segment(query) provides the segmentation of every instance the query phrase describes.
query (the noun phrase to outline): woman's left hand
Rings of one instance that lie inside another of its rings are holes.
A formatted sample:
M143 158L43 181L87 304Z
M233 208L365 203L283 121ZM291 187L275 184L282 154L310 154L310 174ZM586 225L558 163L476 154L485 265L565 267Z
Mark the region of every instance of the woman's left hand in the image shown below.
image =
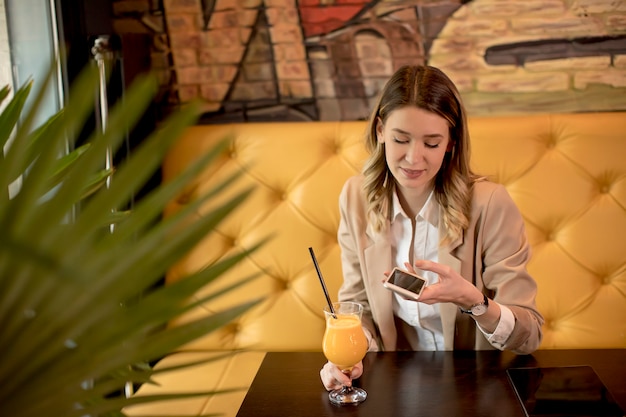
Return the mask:
M462 306L470 306L483 300L483 295L473 284L466 280L458 273L450 267L439 263L426 260L415 260L414 266L407 262L405 266L409 271L415 273L415 269L430 271L436 273L439 278L438 282L427 286L423 290L418 301L427 304L431 304L443 302L450 302Z

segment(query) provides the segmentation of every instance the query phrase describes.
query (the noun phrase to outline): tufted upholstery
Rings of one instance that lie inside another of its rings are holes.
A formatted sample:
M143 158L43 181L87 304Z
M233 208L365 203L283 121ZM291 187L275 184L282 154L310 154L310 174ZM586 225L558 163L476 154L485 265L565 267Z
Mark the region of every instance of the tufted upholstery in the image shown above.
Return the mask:
M235 133L230 151L167 209L170 213L211 186L215 179L242 168L245 173L235 189L255 185L255 194L189 255L169 272L168 283L240 247L248 247L269 234L275 238L227 274L220 286L235 278L261 272L260 278L180 320L185 320L263 295L264 303L234 323L186 347L190 352L170 356L161 361L157 367L167 366L184 357L202 357L224 349L245 349L249 351L223 360L157 377L162 387L143 386L140 395L175 390L200 390L233 386L249 386L265 351L320 350L324 324L322 310L325 300L307 248L314 247L331 294L336 295L342 279L336 232L338 224L338 195L346 178L358 172L366 155L362 145L365 122L310 122L196 126L189 129L170 153L164 165L164 177L169 179L226 134ZM523 214L534 255L528 268L539 284L537 303L546 320L541 349L626 347L626 113L599 113L470 118L474 169L505 185ZM246 391L209 397L204 397L166 406L133 408L128 414L174 412L193 415L211 411L235 415Z

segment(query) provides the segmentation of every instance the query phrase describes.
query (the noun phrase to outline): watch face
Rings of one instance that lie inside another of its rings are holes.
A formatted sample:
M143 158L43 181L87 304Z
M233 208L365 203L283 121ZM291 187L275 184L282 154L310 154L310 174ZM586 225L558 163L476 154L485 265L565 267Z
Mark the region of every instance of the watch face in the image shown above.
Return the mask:
M471 309L471 313L475 316L479 316L487 312L487 305L483 304L478 304L480 305L473 306Z

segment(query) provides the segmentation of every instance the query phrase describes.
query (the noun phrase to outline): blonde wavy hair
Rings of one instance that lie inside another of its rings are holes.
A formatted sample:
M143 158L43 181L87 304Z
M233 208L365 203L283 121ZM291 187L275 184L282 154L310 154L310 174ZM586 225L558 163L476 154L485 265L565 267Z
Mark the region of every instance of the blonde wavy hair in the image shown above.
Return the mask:
M452 150L446 153L441 168L435 178L434 195L443 210L442 219L447 234L440 237L440 245L446 245L460 237L468 227L471 204L472 185L483 178L473 173L470 168L470 143L465 110L459 92L451 80L440 70L431 66L403 66L395 72L380 92L375 110L370 116L365 140L367 149L370 154L363 169L368 218L375 231L380 232L386 227L390 214L392 196L396 189L396 183L386 163L384 144L378 142L376 131L378 123L384 123L394 110L408 106L415 106L439 115L448 121L450 128L450 139L453 145Z

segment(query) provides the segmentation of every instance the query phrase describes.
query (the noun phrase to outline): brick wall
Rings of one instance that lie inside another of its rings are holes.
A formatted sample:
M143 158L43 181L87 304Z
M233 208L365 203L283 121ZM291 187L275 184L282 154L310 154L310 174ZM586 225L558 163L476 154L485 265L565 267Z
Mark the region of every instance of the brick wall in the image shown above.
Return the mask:
M475 112L483 113L537 111L577 111L626 109L626 1L590 0L567 1L559 0L527 0L523 1L481 0L470 3L451 16L431 48L429 62L447 72L460 88L468 106Z
M406 63L427 63L438 66L448 73L460 87L470 114L491 114L548 111L626 110L626 0L472 0L415 0L371 3L363 0L162 0L115 0L116 31L147 31L155 35L153 62L171 93L169 104L175 106L198 98L205 104L205 122L253 120L350 120L366 118L378 91L395 68Z
M416 0L370 3L360 0L205 0L112 0L115 32L149 34L153 40L151 47L152 66L159 75L162 87L160 100L165 107L174 108L196 98L204 103L205 121L274 120L352 120L365 118L380 88L394 69L405 63L426 63L443 68L459 86L471 114L487 114L556 111L626 110L626 0L472 0ZM0 0L0 85L11 84L11 67L4 6L4 0Z

